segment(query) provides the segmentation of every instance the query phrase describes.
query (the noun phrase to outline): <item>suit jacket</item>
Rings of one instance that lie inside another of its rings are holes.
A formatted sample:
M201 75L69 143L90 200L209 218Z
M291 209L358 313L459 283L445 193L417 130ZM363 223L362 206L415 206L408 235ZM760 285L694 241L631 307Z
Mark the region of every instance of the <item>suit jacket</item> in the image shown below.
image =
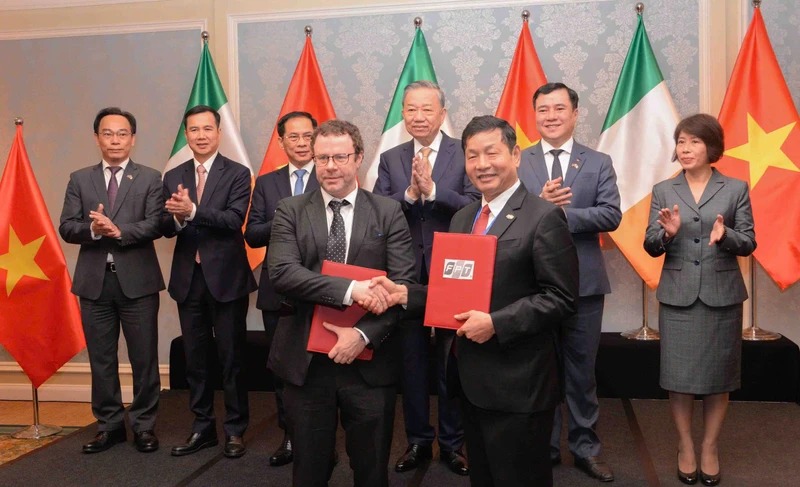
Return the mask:
M484 409L518 413L531 413L555 407L560 402L559 365L556 350L557 332L564 318L574 313L578 292L578 259L563 211L538 197L528 194L527 189L521 185L489 228L488 234L498 237L490 311L496 334L485 343L479 344L461 336L456 338L458 372L463 392L472 404ZM460 210L453 218L449 231L469 234L481 203L477 201ZM410 293L410 305L414 302Z
M277 327L267 366L284 380L299 386L304 384L313 353L306 351L314 305L340 306L350 284L349 280L320 274L321 266L327 252L328 226L321 190L317 190L300 196L280 200L273 220L268 259L269 275L277 291L292 300L296 306L293 323L281 322ZM409 283L413 278L414 259L409 231L398 203L360 189L355 201L353 225L350 237L347 263L386 271L391 280L401 283ZM350 366L357 367L367 384L378 386L393 384L400 375L400 339L393 331L399 320L401 308L397 306L378 316L369 313L358 322L358 327L368 338L374 352L372 361L357 360Z
M570 205L565 208L569 228L575 243L580 263L580 296L588 296L611 293L611 289L600 246L598 233L613 231L619 226L621 219L620 198L611 158L606 154L598 152L574 142L568 167L562 187L570 187L573 195ZM537 143L523 152L518 174L521 181L533 194L540 195L544 185L549 179L541 143Z
M374 193L392 198L400 203L408 223L416 256L415 277L420 278L423 254L429 271L434 231L447 232L452 217L459 209L480 197L480 193L475 190L465 173L465 159L460 140L452 138L443 133L441 143L431 177L436 184L436 196L434 201L423 203L419 200L414 204L410 204L405 201L405 193L410 184L412 169L412 160L415 155L413 140L399 145L381 154L378 170L378 178L373 189Z
M289 164L257 178L253 195L244 238L250 247L257 248L267 246L270 240L273 217L279 201L284 198L291 197L294 189L290 186ZM267 257L265 257L260 277L257 301L257 309L276 311L280 310L284 298L275 292L274 287L269 278ZM316 178L315 169L312 168L304 192L308 193L319 188L319 184Z
M666 254L656 298L663 303L676 306L688 306L698 298L709 306L727 306L743 302L748 296L736 257L750 255L756 248L754 225L747 183L725 176L714 169L698 205L695 201L683 172L672 178L657 184L653 189L649 223L645 237L644 248L653 257ZM664 230L658 223L658 211L663 208L672 208L676 204L680 207L681 225L677 235L668 243L663 242ZM723 216L727 236L721 244L709 246L710 234L715 220L718 214Z
M72 292L80 297L95 300L101 296L108 253L112 253L122 291L126 297L133 299L160 292L165 287L153 242L160 237L159 222L164 203L159 172L146 166L136 164L131 159L123 173L114 206L110 211L102 164L98 164L73 172L68 183L59 226L60 235L66 242L81 245L73 279ZM98 240L92 239L89 212L97 209L99 203L103 204L105 213L121 231L121 239L102 237Z
M173 299L181 304L187 297L195 265L195 255L199 248L206 285L213 298L220 302L229 302L247 295L258 287L257 286L247 259L242 230L250 199L251 183L250 171L244 166L218 154L207 176L202 200L197 206L195 217L178 233L173 216L165 211L162 215L161 228L164 236L172 238L177 235L168 290ZM169 199L180 183L187 189L193 202L197 202L194 161L190 160L165 173L163 181L164 199Z

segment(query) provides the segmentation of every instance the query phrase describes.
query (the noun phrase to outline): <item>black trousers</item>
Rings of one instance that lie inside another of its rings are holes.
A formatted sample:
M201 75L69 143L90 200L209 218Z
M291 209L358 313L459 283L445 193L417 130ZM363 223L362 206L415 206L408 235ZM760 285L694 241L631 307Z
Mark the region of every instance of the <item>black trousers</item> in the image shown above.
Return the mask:
M275 393L275 397L277 409L278 425L280 429L286 431L286 415L284 403L284 381L277 376L273 374L273 384ZM280 318L280 311L262 310L262 317L267 339L271 349L274 336L277 325Z

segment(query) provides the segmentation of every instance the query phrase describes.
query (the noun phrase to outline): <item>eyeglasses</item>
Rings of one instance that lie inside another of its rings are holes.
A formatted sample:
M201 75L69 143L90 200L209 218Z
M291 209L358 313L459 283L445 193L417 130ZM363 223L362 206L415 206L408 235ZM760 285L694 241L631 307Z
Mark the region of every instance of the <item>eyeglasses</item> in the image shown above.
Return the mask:
M285 136L281 138L288 141L292 143L296 143L301 139L305 142L310 142L312 135L310 134L301 134L303 135L296 134L292 133L294 134L285 135Z
M122 130L115 132L108 130L102 130L99 135L103 138L109 140L115 136L119 139L123 140L126 139L132 135L128 130Z
M357 153L342 153L344 154L324 155L315 155L313 159L316 165L321 166L327 165L329 160L333 159L336 164L340 166L346 165L349 161L351 156L355 155Z

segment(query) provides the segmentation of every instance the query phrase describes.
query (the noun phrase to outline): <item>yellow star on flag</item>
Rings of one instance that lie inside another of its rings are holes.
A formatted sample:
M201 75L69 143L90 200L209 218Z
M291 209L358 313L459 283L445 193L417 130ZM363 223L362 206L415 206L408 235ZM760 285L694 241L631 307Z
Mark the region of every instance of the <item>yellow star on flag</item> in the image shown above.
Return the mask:
M517 143L522 151L538 142L539 140L538 138L532 141L527 135L519 124L518 122L516 125Z
M44 235L33 241L23 244L19 239L13 227L9 226L9 239L8 252L0 256L0 269L7 270L6 285L6 297L10 295L16 285L23 276L27 276L43 280L50 280L35 261L35 257L45 238Z
M749 163L751 189L755 187L759 180L770 166L793 171L800 171L787 155L780 149L797 122L793 122L768 133L763 130L749 112L747 115L748 141L744 144L725 151L725 155L746 161Z

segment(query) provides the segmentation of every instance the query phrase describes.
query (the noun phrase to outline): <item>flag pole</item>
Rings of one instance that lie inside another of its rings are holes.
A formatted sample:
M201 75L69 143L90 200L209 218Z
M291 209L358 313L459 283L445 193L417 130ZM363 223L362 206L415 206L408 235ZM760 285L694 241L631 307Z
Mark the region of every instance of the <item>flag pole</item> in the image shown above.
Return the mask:
M749 308L751 326L743 330L741 339L749 341L771 341L781 339L781 334L759 328L756 322L755 312L757 304L756 297L755 272L755 259L750 255L750 296L751 302Z

